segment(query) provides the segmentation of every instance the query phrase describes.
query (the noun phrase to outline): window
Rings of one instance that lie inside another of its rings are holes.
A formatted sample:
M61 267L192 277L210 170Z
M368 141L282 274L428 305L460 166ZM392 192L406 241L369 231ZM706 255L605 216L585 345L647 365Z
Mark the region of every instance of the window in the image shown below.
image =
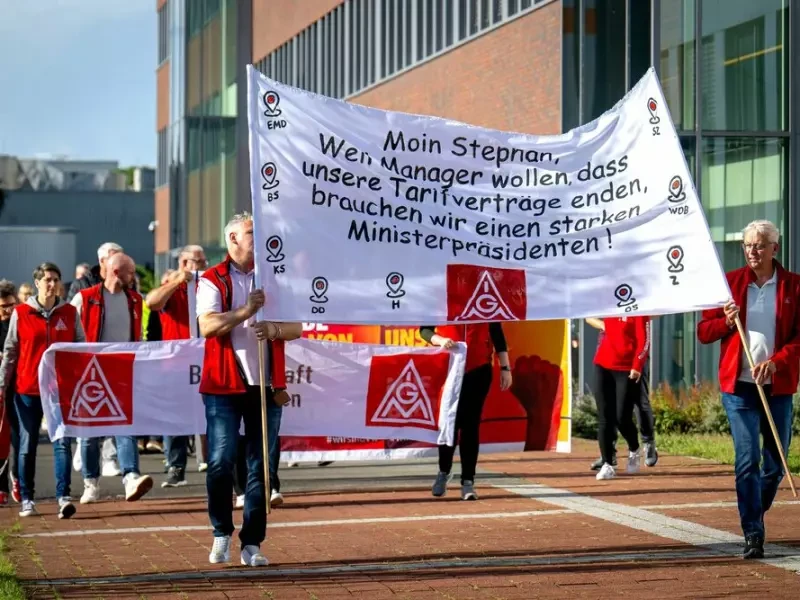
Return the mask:
M743 256L741 246L741 230L753 219L767 219L776 224L783 237L786 231L788 199L787 140L779 138L729 137L709 137L703 139L700 181L700 193L708 224L724 269L729 270L743 266ZM714 381L719 355L719 345L698 345L699 378ZM787 246L782 243L777 259L785 263L787 256Z
M696 350L698 346L696 342L696 329L697 315L693 313L683 313L659 316L652 324L658 333L655 337L658 345L654 354L653 370L662 380L674 385L679 385L687 387L693 385L695 381ZM693 180L696 180L696 160L695 137L682 137L680 141ZM703 352L706 347L700 346L700 351Z
M696 53L695 30L695 0L661 0L660 34L661 38L660 69L660 81L672 117L677 129L687 131L695 129L695 59Z
M168 163L169 156L167 144L167 129L163 128L157 134L157 157L156 180L156 187L167 185L169 181L168 174Z
M608 0L597 5L594 15L586 11L584 15L584 31L589 31L593 24L596 28L594 44L585 43L583 50L583 80L581 85L583 109L583 123L588 122L596 118L609 109L625 95L625 52L626 36L624 35L626 22L625 9L626 0Z
M159 65L165 61L169 55L169 4L167 1L158 12L158 63Z
M746 0L701 0L702 41L702 117L701 126L704 130L767 131L786 130L788 123L788 0L761 0L756 3Z

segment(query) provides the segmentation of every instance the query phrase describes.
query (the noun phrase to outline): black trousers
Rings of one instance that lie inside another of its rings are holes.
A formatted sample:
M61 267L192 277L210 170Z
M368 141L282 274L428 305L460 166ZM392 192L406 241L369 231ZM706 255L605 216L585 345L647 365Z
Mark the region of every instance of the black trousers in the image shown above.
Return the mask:
M479 433L482 410L492 382L492 367L489 363L465 373L456 414L456 428L454 442L459 444L461 467L461 482L468 481L474 481L479 449ZM455 446L439 445L439 470L449 474L452 468Z
M629 371L612 371L596 365L595 370L596 377L594 390L598 414L598 440L603 461L611 465L615 452L614 446L618 430L627 442L630 451L634 452L639 449L638 431L633 421L633 410L641 394L641 382L635 382L629 378Z
M651 443L655 442L654 417L650 402L649 369L646 362L640 382L641 388L638 401L635 406L635 413L641 436L642 443Z

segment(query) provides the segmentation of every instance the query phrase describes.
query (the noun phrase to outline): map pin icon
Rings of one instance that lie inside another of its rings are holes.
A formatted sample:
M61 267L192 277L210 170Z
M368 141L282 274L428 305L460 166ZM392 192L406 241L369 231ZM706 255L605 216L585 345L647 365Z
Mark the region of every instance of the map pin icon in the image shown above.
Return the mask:
M267 258L268 262L277 262L283 260L284 256L282 252L282 240L278 235L273 235L266 241L266 247L269 254Z
M669 271L672 272L679 272L683 271L683 267L682 262L684 256L684 252L681 246L676 245L670 248L667 254L667 259L670 264Z
M313 296L309 297L311 301L317 303L326 303L328 300L326 294L328 287L328 281L325 277L319 276L312 279L312 290Z
M271 90L266 92L263 96L263 100L266 107L265 115L270 116L276 116L281 114L281 111L278 106L280 102L280 98L277 93Z
M263 164L261 171L261 175L265 182L263 186L262 186L265 190L274 188L279 184L276 180L277 169L275 164L271 162Z
M404 296L405 292L402 288L404 280L403 275L398 272L392 272L387 275L386 284L389 290L387 294L388 298L398 298Z
M680 201L685 199L684 186L682 179L679 175L675 175L670 181L669 186L670 200L675 202Z

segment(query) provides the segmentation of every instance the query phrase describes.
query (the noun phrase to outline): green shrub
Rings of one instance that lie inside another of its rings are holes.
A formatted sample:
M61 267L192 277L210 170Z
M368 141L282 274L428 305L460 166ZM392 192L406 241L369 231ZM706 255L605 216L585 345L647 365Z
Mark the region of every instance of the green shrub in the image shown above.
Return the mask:
M730 425L717 387L707 382L690 387L683 387L676 389L666 384L660 384L651 391L650 400L654 415L656 434L707 434L730 435ZM576 395L573 401L572 433L576 438L597 439L597 414L595 400L591 394ZM792 426L793 435L800 436L800 394L796 394L793 400L794 410Z
M572 435L576 437L593 440L597 439L597 413L595 400L593 396L589 394L577 395L573 400L572 413Z

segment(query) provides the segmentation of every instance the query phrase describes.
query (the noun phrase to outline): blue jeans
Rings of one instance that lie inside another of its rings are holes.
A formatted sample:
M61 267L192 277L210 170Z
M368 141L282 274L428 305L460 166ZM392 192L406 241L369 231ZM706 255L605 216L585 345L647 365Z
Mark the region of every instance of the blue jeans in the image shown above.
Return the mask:
M41 400L39 396L23 395L16 394L14 398L14 408L19 427L19 457L18 470L21 496L23 500L33 501L35 492L34 486L35 482L36 460L39 438L39 433L43 415ZM56 483L56 498L70 496L71 476L71 439L65 437L52 443L54 455L54 467Z
M207 425L208 451L209 455L207 477L208 510L215 537L230 536L234 532L232 499L233 487L233 476L237 461L240 423L244 421L245 434L244 453L246 458L247 476L242 527L239 535L241 546L251 545L260 546L266 536L266 501L263 460L260 392L258 387L248 386L248 392L238 395L203 395ZM278 440L282 409L273 402L272 394L268 391L267 413L269 441Z
M97 479L100 475L100 459L102 438L81 438L80 445L82 468L82 475L84 479ZM124 478L130 473L139 474L139 457L136 438L131 436L115 436L118 462Z
M755 384L737 381L734 394L723 394L722 399L731 427L735 451L735 475L737 498L742 530L746 536L753 534L764 535L763 517L772 505L784 473L775 442ZM771 396L771 385L765 385L764 389L779 437L786 456L790 444L793 409L791 395ZM763 436L763 451L760 446L760 435Z
M164 453L167 461L167 466L173 468L177 468L185 471L187 465L188 445L188 436L163 436Z

